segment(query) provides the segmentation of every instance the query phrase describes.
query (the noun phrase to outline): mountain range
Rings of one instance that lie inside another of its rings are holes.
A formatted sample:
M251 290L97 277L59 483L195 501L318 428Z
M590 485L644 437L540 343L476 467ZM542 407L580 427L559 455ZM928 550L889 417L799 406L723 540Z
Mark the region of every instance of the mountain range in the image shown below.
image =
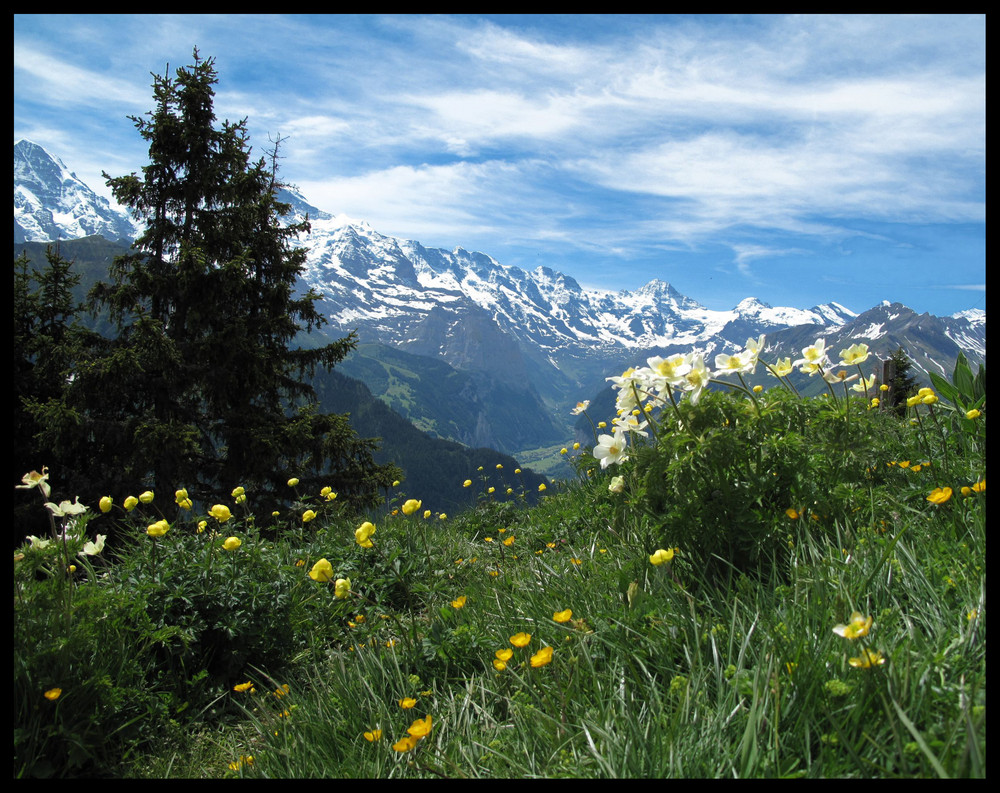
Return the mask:
M603 391L606 377L653 356L700 349L710 361L718 351L741 349L748 338L766 334L765 358L798 357L801 349L823 336L831 349L863 340L880 359L900 347L914 364L914 375L923 380L930 371L950 375L960 350L974 365L985 362L985 311L973 310L948 317L918 314L902 304L886 301L859 314L834 302L808 308L773 307L750 296L728 311L710 310L658 279L632 292L584 289L571 277L543 266L530 271L502 264L487 254L458 248L448 251L381 234L364 221L322 211L288 187L278 197L291 205L295 218L308 217L312 231L298 242L310 251L301 284L324 295L316 307L330 321L317 338L301 340L305 346L356 331L361 344L338 370L365 382L376 396L429 435L518 455L567 442L572 432L571 406ZM15 243L75 238L98 234L112 241L135 237L136 227L38 145L22 140L15 144Z

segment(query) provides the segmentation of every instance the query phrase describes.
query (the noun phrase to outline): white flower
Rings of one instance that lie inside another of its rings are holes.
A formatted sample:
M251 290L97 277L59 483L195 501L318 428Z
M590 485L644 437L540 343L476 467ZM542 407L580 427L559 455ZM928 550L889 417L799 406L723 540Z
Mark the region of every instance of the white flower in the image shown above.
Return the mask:
M647 359L647 364L655 379L664 381L672 385L678 385L690 369L690 364L684 355L679 353L667 358L656 356Z
M785 358L776 360L772 372L770 368L767 372L773 376L783 377L786 376L792 372L794 367L789 356Z
M704 365L703 355L700 353L693 352L688 354L689 362L691 367L685 377L684 390L689 391L691 404L696 405L704 388L707 386L711 378L711 371Z
M571 415L578 415L582 413L589 407L590 401L585 399L584 401L578 402L575 408L571 410Z
M598 445L593 448L593 456L600 461L602 469L613 463L618 464L627 459L627 446L625 432L619 428L615 428L614 435L601 434L598 438Z
M715 359L715 365L719 374L740 373L751 372L756 364L756 354L745 350L735 355L724 353L718 354Z
M81 514L89 508L79 503L79 498L77 495L75 502L63 501L58 505L48 501L44 505L53 515L58 517L71 516Z
M802 357L794 362L792 366L801 366L803 372L813 374L827 362L825 339L820 338L812 345L802 349Z
M864 362L869 356L869 350L868 345L859 343L851 346L840 353L842 363L846 365L859 364Z
M860 393L865 393L874 386L877 380L877 376L875 372L873 372L870 378L860 378L859 382L852 386L852 390L856 391Z
M30 535L25 538L29 541L32 548L41 549L47 548L51 543L51 539L42 539L34 535Z
M611 481L608 488L610 492L615 493L621 493L624 488L624 480L623 476L614 476Z
M79 553L81 555L86 555L90 556L99 555L103 550L106 538L106 535L98 534L94 542L86 542Z
M644 420L640 422L637 417L631 414L627 414L613 419L611 423L615 426L615 431L619 430L633 432L644 437L648 437L648 433L644 430L648 425L648 421Z

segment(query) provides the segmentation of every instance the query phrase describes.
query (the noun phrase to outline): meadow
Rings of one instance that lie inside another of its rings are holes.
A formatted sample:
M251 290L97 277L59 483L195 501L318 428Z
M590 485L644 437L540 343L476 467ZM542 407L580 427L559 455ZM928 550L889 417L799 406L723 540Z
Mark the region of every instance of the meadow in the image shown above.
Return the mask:
M16 498L38 499L40 535L27 538L14 554L14 777L264 778L866 778L985 777L985 381L960 368L889 411L887 392L864 376L864 349L844 350L837 374L822 348L807 348L797 366L816 365L829 386L821 397L803 398L787 382L788 363L758 361L762 339L709 371L695 356L654 359L617 377L619 415L593 418L594 444L566 444L575 477L547 489L536 506L496 500L499 493L528 496L519 469L468 471L469 509L447 516L398 483L378 514L353 515L330 489L300 493L295 471L289 471L290 512L257 514L252 488L236 487L228 504L194 505L186 492L109 493L97 504L49 500L59 487L43 469L25 474ZM760 364L775 376L769 388L745 388L741 375Z

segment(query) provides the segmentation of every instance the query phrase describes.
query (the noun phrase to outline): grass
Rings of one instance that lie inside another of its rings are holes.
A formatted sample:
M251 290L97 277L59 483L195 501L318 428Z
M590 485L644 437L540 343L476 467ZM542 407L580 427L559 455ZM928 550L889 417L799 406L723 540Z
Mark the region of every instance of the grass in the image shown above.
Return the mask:
M906 420L869 408L865 400L802 399L776 389L758 395L707 393L697 405L659 415L658 440L633 437L628 461L602 469L585 449L568 454L578 473L528 509L488 501L442 522L398 509L414 494L399 493L390 514L353 517L320 508L314 522L272 534L254 529L251 494L226 523L178 509L167 534L154 540L144 527L160 517L157 503L80 516L65 542L24 546L15 564L15 776L253 777L272 778L564 777L901 778L985 777L985 413L972 423L940 404L914 406ZM117 545L94 557L75 550L112 520L129 529ZM365 518L376 524L370 549L357 544L354 532ZM317 582L308 573L321 558L329 561L333 579ZM856 612L861 630L853 640L834 631ZM670 562L650 563L656 549L676 549ZM953 489L949 499L927 500L944 485ZM221 547L228 535L243 540L236 551ZM620 493L608 488L621 475Z

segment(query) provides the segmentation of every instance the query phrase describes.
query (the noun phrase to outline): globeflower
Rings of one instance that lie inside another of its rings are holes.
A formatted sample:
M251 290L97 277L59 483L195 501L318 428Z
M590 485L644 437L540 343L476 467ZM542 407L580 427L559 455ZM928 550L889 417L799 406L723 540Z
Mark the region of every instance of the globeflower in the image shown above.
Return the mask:
M655 554L650 555L649 560L655 567L671 561L674 555L673 549L659 549L653 553Z
M295 477L293 477L287 480L287 486L294 488L298 485L300 480Z
M336 579L334 596L339 599L343 599L347 598L351 590L351 582L349 578Z
M226 539L223 544L223 548L228 551L235 551L242 545L242 541L238 537L232 536Z
M358 545L365 548L370 548L374 546L370 536L375 533L376 527L370 522L365 521L355 532L355 538Z
M308 523L316 517L316 513L310 509L304 512L302 517L303 523Z
M105 496L100 499L99 503L99 507L102 513L106 513L110 511L113 505L113 499L109 496Z
M147 490L141 494L138 498L139 501L145 504L151 503L154 499L154 493Z
M402 510L405 515L412 515L422 506L422 502L419 500L413 499L409 499L402 505Z
M314 564L309 573L310 578L321 583L327 583L333 579L334 573L331 563L326 558L322 558Z
M130 495L125 500L123 503L123 506L126 511L131 512L139 502L137 498Z
M209 514L216 518L217 521L221 523L227 522L231 517L231 511L226 505L220 504L216 504L209 510Z
M471 486L473 484L472 483L470 479L466 479L463 483L463 487L467 488Z
M146 531L149 536L155 538L164 536L170 528L169 523L164 519L163 519L148 526Z

